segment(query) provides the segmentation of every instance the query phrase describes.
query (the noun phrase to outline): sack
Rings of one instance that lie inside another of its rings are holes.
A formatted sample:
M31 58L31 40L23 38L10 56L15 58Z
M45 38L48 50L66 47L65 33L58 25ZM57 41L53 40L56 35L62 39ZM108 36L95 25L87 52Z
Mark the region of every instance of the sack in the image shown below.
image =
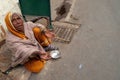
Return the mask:
M25 68L32 72L38 73L39 72L43 69L45 62L45 61L38 59L30 59L29 61L24 64Z

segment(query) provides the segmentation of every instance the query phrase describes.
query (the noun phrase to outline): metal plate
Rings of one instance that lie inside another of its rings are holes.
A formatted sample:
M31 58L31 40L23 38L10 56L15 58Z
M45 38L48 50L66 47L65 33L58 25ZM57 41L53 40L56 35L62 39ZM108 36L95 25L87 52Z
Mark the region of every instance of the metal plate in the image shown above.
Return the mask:
M50 52L50 56L54 59L57 59L61 57L61 54L59 50L54 50Z

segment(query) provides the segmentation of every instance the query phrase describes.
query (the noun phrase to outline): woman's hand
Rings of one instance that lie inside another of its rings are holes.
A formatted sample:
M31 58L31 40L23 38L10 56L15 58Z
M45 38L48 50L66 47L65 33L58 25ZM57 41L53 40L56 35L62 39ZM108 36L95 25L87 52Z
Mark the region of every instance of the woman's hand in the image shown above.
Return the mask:
M47 36L49 38L54 38L55 37L55 33L48 30L45 31L45 36Z
M46 60L50 60L51 59L51 55L50 57L49 53L46 52L46 53L41 54L40 57L41 59Z
M41 52L43 51L39 52L41 51L36 51L32 54L37 55L39 55L40 58L44 60L50 60L51 58L50 54L46 52Z

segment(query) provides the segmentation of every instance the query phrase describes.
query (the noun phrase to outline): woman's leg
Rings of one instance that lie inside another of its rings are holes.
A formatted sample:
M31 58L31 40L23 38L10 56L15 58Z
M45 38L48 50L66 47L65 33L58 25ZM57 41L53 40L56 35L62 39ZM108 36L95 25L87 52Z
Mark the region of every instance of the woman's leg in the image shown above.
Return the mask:
M34 35L37 41L44 47L45 47L51 44L51 40L50 39L46 37L44 33L42 33L41 29L38 27L34 27L33 30Z
M45 51L58 50L58 48L52 45L51 44L51 39L47 37L46 37L44 33L42 33L41 29L38 27L34 27L33 29L34 35L36 39L42 46L45 50Z

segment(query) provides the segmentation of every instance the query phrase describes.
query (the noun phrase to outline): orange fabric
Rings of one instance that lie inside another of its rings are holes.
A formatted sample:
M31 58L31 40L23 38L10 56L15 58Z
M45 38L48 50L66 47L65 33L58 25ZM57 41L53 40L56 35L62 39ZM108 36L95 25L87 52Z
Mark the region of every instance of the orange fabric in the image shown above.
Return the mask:
M37 41L43 46L49 46L47 45L51 44L51 40L45 36L46 35L42 33L40 28L38 27L34 27L33 29L34 35Z
M5 22L8 29L11 33L23 39L27 39L27 38L24 34L19 32L16 30L14 28L11 22L11 15L13 15L9 12L6 16L5 18Z
M31 60L30 60L24 64L24 65L29 71L37 73L41 71L44 67L45 61L44 61L37 59L33 59Z

